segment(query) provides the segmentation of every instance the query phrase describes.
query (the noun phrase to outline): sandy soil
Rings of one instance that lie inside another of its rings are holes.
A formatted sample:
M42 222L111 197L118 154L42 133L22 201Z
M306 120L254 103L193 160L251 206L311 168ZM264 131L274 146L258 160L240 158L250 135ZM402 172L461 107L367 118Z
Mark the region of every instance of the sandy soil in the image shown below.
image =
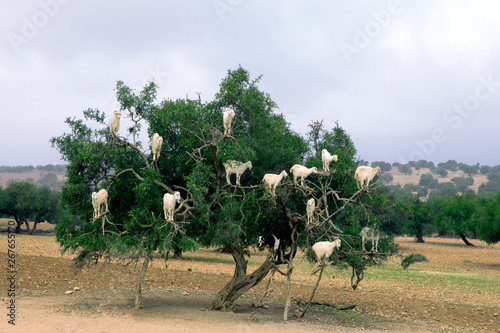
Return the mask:
M412 239L401 237L397 241L403 253L419 252L427 256L430 262L420 263L406 271L392 263L387 264L394 272L394 276L387 276L387 269L371 268L357 291L352 291L349 286L348 272L328 268L314 300L341 305L357 305L352 311L338 311L323 307L315 307L302 319L291 317L287 323L282 321L285 292L285 280L276 276L273 293L265 299L266 308L260 309L251 317L253 305L261 296L266 287L266 280L236 302L236 311L228 313L205 311L216 293L231 277L233 267L230 256L207 250L185 253L185 258L179 260L169 259L167 269L164 260L155 259L146 276L142 309L134 310L134 287L139 267L133 266L123 267L116 263L94 265L76 273L71 264L71 254L61 256L54 235L16 235L16 326L8 325L6 317L8 297L6 279L0 279L0 297L4 313L0 318L0 332L156 332L262 332L272 330L280 332L377 332L381 331L402 332L497 332L500 328L500 245L490 246L478 241L475 248L468 248L455 239L427 239L426 244L415 244ZM297 259L297 269L294 273L292 291L294 300L308 299L317 277L309 275L314 267ZM7 266L7 234L0 233L0 262ZM440 277L464 276L459 285L442 283ZM263 254L255 253L250 259L249 271L264 259ZM294 303L292 314L300 308Z

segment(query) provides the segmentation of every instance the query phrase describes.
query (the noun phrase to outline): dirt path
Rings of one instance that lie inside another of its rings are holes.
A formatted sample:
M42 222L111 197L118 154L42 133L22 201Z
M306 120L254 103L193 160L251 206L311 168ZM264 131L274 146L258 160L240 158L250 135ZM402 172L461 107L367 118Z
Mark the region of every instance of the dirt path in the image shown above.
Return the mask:
M236 313L201 311L211 303L215 294L231 277L232 266L225 255L206 250L185 254L186 260L168 260L168 270L163 260L155 260L147 273L144 288L143 309L133 311L134 287L139 267L131 266L124 268L117 264L98 265L85 268L76 275L69 254L61 257L54 236L36 236L18 235L16 259L18 274L16 278L16 326L8 325L4 313L0 318L0 332L142 332L146 331L191 332L267 332L271 329L281 332L378 332L382 331L401 332L497 332L500 327L500 297L500 246L490 247L480 244L473 250L450 240L429 240L425 245L416 245L411 239L401 238L397 240L403 253L420 252L429 258L431 262L419 264L419 268L409 272L394 267L394 277L383 275L376 268L372 269L357 291L352 291L343 273L331 271L323 279L314 300L342 305L357 305L352 311L338 311L325 308L314 308L302 319L291 317L288 323L282 321L285 286L284 279L276 278L273 293L265 302L268 308L259 310L251 317L252 305L265 289L265 281L237 301ZM310 275L311 265L298 261L292 287L294 300L308 299L315 281ZM466 284L447 286L439 283L441 276L447 274L465 276ZM1 308L5 309L8 301L6 279L1 279L0 287ZM7 263L6 249L0 245L0 262ZM0 244L7 244L6 234L0 234ZM257 254L251 257L251 261L259 262L263 259ZM80 289L70 294L64 294L76 287ZM292 314L299 308L294 304ZM338 276L331 279L332 273Z

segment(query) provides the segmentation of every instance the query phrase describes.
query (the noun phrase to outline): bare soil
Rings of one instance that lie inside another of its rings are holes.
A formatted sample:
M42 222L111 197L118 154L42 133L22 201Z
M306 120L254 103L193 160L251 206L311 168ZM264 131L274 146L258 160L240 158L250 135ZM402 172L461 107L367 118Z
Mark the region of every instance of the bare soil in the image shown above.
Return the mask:
M350 271L327 268L315 297L315 301L332 303L340 306L355 305L354 310L340 311L322 306L313 307L302 320L292 316L287 322L282 321L285 293L285 279L275 274L274 290L264 301L267 307L258 309L252 317L252 304L258 301L266 288L267 279L237 301L235 312L228 313L204 311L210 304L214 296L231 278L234 265L230 256L206 249L185 253L183 259L155 259L147 272L143 292L143 308L134 311L135 285L140 265L123 267L119 263L97 264L76 272L71 262L72 254L62 255L53 234L28 235L16 235L16 326L7 324L8 282L4 277L0 281L0 332L214 332L261 332L265 331L292 332L312 331L317 332L499 332L500 325L500 244L490 246L475 240L476 248L467 247L458 239L428 238L425 244L415 244L411 238L400 237L396 240L404 254L416 252L426 255L429 260L404 270L393 262L379 268L371 268L355 292L349 286ZM308 300L317 277L311 275L314 266L298 258L292 284L293 300ZM0 261L7 272L7 235L4 231L0 236ZM264 253L254 252L250 258L249 270L254 270L265 257ZM300 307L294 303L291 314L297 313ZM40 229L48 229L43 223Z

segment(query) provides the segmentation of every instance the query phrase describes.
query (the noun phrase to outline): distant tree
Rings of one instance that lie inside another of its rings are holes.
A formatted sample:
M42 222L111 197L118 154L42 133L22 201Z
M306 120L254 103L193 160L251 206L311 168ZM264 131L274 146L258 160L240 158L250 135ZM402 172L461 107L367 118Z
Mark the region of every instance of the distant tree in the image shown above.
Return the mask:
M440 191L443 196L452 196L456 194L457 192L457 190L454 184L450 182L446 182L442 183L439 183L439 186L437 187Z
M14 218L17 224L15 232L20 233L22 224L25 224L27 232L31 234L36 228L37 223L47 220L52 223L57 223L60 216L60 212L59 203L60 197L59 193L52 190L45 186L38 186L31 180L27 181L12 181L3 192L2 196L3 198L0 203L0 213ZM34 228L30 229L29 221L34 221Z
M459 192L465 192L468 190L469 186L473 184L473 180L474 181L472 177L464 178L466 177L455 177L451 179L451 182L453 182Z
M427 167L428 163L426 160L420 160L416 162L416 168L419 168L416 170L421 170L419 169L423 168Z
M435 173L444 178L447 174L448 173L447 169L442 166L439 166L437 167Z
M480 184L479 188L478 189L478 196L483 197L490 197L496 195L496 193L500 191L500 173L491 173L487 175L488 182Z
M380 180L385 184L390 183L394 179L393 175L389 173L384 173L386 174L381 174L379 177Z
M392 167L390 163L379 161L375 162L372 162L371 165L373 167L379 166L381 170L381 172L387 172L391 171Z
M429 161L426 166L427 168L431 169L435 168L435 166L433 162L431 161Z
M398 171L403 174L407 175L411 175L413 172L413 171L410 165L408 164L404 165L402 165L398 166Z
M436 166L438 167L442 167L448 170L453 171L458 169L458 163L454 160L448 160L448 161L444 163L440 163Z
M58 176L54 173L46 173L41 179L37 181L37 184L41 185L45 185L53 189L57 189L59 190L63 187L64 182L58 180Z
M445 182L443 183L439 183L437 187L429 193L429 199L433 199L438 197L447 196L452 196L456 194L458 192L454 184L450 182Z
M489 244L493 244L500 241L500 191L494 196L487 199L480 199L478 206L478 213L477 218L479 226L479 235L481 239L485 241Z
M480 170L479 170L482 175L484 175L488 174L492 172L492 168L489 166L484 165L480 167Z
M368 166L369 164L369 162L365 160L361 159L359 161L358 159L357 165L360 166Z
M419 181L419 186L428 187L434 178L431 174L422 174Z
M422 201L419 195L415 195L413 199L408 202L407 206L409 211L408 220L406 227L408 233L415 236L417 243L423 243L424 241L423 236L427 227L432 221L431 213L431 209L428 203Z
M495 165L497 166L493 166L491 172L494 173L500 173L500 165Z
M477 174L479 170L479 164L478 164L471 166L470 166L463 164L461 170L466 174L470 176Z
M411 190L406 187L403 187L399 184L395 185L386 185L387 189L389 190L396 195L397 199L401 201L404 201L413 196Z
M412 183L407 183L402 187L405 189L412 192L418 191L421 188L417 185Z
M417 194L421 197L426 197L428 195L429 191L429 189L424 187L422 188L420 188L417 192Z
M437 215L438 226L440 225L441 230L449 230L454 232L460 236L466 245L471 246L475 246L467 240L467 234L473 235L477 233L476 213L477 209L475 195L470 193L465 193L461 195L444 196L436 206L440 212Z
M398 167L402 164L398 162L397 162L393 162L392 165L394 167Z

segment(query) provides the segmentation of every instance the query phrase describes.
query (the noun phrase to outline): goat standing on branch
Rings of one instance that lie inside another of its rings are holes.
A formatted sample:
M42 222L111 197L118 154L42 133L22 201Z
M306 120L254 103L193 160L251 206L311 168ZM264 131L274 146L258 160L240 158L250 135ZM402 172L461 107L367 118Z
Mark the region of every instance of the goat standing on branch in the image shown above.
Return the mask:
M331 256L335 248L340 249L341 245L341 243L340 239L336 238L331 242L327 241L323 241L317 242L312 246L313 252L314 252L317 259L320 264L324 263L325 260Z
M231 160L229 160L223 163L226 172L226 176L227 184L231 186L230 178L231 174L236 174L236 185L240 186L240 180L241 176L245 171L247 169L251 170L252 169L252 165L251 161L248 161L244 163L237 161Z
M338 160L338 159L337 155L330 155L328 151L325 149L322 150L322 155L323 171L330 171L329 166L330 162L332 161L337 162Z
M371 251L376 252L377 252L379 237L379 232L374 229L368 227L364 227L360 233L360 235L362 239L362 250L365 251L365 245L367 241L371 240L372 244Z
M153 162L155 162L159 159L162 145L163 143L163 138L157 133L156 132L153 136L152 141L152 148L153 158Z
M271 193L274 197L275 195L275 190L277 186L281 181L283 177L287 177L288 175L285 170L281 170L283 171L278 175L274 174L265 174L262 180L262 181Z
M92 203L94 211L93 213L93 217L94 219L98 218L101 214L102 213L108 212L108 193L106 189L102 189L98 192L93 192L91 196L92 198ZM105 205L106 209L104 212L102 209L102 205Z
M298 164L294 164L290 170L290 171L293 175L295 186L297 183L297 178L300 177L301 179L301 186L304 186L304 178L308 177L311 173L317 173L317 169L316 167L308 168L304 166Z
M314 198L310 198L307 202L306 206L307 220L307 225L310 229L313 226L314 220L315 205L315 201Z
M261 248L265 245L267 245L272 255L273 259L276 259L280 243L280 241L277 237L272 234L270 234L266 236L259 236L258 243L259 248Z
M120 123L121 111L117 110L118 111L114 111L111 117L110 122L110 128L113 134L117 136L118 136L118 132L120 127Z
M224 136L228 136L232 135L232 119L234 118L235 114L235 112L230 108L226 108L226 109L223 113L223 120L224 132Z
M370 182L374 179L374 177L380 173L380 168L381 167L377 166L374 168L367 166L359 166L356 170L355 174L355 178L357 183L358 189L362 189L365 186L369 186Z
M181 197L179 192L175 190L174 194L166 193L163 198L165 219L169 222L173 222L174 220L174 212L176 204L181 202Z

